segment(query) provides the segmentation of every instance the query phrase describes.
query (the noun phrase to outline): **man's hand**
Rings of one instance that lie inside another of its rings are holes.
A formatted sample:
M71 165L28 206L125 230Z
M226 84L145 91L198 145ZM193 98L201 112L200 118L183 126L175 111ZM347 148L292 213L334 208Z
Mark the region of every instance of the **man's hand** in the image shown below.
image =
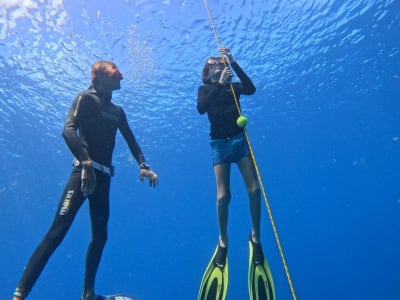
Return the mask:
M84 194L84 196L88 196L94 193L96 186L97 183L95 171L91 165L91 161L89 160L87 161L83 161L81 162L82 166L81 177L81 190Z
M142 168L141 170L140 168L140 179L143 183L145 176L149 181L149 183L151 187L156 187L158 184L158 175L154 172L151 170Z

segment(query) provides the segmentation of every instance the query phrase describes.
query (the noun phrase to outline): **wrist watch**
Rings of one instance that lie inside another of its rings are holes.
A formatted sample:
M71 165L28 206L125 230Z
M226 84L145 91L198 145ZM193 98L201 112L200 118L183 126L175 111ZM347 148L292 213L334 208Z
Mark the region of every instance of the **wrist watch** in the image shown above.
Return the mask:
M150 165L145 162L143 162L139 165L140 169L143 169L150 170Z

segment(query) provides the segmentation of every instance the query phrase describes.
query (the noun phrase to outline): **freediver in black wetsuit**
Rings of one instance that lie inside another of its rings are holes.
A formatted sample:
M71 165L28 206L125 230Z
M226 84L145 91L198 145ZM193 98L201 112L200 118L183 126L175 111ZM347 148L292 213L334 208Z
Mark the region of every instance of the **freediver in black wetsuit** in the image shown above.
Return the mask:
M112 158L117 130L119 130L126 141L132 154L140 166L140 179L148 178L151 187L158 185L158 175L150 169L132 131L129 126L123 109L119 106L112 103L112 91L120 89L120 81L124 78L114 63L105 61L100 61L93 64L91 71L92 85L85 91L77 95L68 114L62 134L69 148L74 156L74 161L72 173L61 197L53 223L44 238L35 250L27 264L17 287L14 293L13 300L21 300L25 299L40 275L51 255L60 244L64 238L73 221L76 214L87 197L89 201L89 205L92 237L87 252L83 291L81 300L92 300L97 298L94 290L96 274L107 238L107 225L109 217L109 196L111 177L113 175Z

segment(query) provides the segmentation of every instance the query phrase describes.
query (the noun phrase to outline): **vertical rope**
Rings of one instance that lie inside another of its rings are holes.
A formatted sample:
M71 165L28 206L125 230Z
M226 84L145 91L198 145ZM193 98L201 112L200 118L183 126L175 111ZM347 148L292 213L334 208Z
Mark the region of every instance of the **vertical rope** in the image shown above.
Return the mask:
M256 172L267 210L271 224L274 235L281 258L284 268L293 299L295 300L297 299L293 284L289 270L287 264L276 226L273 216L271 208L269 203L261 176L255 157L254 153L246 128L244 128L244 132L249 149L252 161L255 167ZM204 0L204 2L209 18L211 25L217 44L218 48L221 48L221 45L211 13L208 4L207 0ZM230 86L238 113L241 115L241 111L232 83L230 83ZM224 62L224 63L226 67L226 62Z

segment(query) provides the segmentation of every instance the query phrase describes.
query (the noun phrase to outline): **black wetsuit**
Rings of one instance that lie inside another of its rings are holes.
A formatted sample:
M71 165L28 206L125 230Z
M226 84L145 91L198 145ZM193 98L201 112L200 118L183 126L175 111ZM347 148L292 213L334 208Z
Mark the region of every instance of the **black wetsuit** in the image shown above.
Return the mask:
M79 161L90 159L111 168L112 160L112 155L115 143L116 132L119 130L127 142L132 153L139 164L145 161L143 154L129 126L123 109L111 102L111 95L99 95L94 88L90 87L89 89L79 94L74 100L66 121L62 135L75 158ZM71 225L77 212L86 198L81 191L81 166L75 166L63 193L52 225L44 238L31 257L27 265L18 285L18 290L24 295L28 294L54 251L62 241ZM92 195L88 196L90 213L92 238L88 248L86 260L86 269L84 283L84 288L93 288L96 274L101 258L103 249L107 239L107 225L109 217L109 193L111 177L95 169L97 182L96 189Z
M223 139L231 137L243 132L243 128L239 127L236 122L239 115L230 86L230 85L223 86L218 83L209 83L199 87L198 92L197 105L197 109L200 114L207 113L210 123L210 135L212 139ZM236 82L232 83L238 103L241 94L247 95L251 95L255 93L256 89L253 83L250 79L237 63L233 62L231 66L238 76L241 82Z

